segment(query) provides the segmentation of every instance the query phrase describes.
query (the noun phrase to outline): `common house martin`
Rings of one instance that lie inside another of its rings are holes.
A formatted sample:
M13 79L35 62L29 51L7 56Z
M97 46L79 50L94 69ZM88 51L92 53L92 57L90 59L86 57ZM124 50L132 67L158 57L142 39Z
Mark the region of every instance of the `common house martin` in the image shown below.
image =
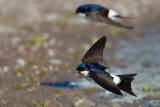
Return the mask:
M125 19L128 17L124 17L120 15L115 11L111 9L106 8L102 6L95 4L87 4L79 6L76 10L76 14L77 14L82 17L89 20L94 20L92 21L98 22L110 24L114 26L116 26L128 29L133 29L133 27L131 26L129 26L122 24L116 21L119 19Z
M91 46L91 47L86 53L82 59L82 63L78 65L76 69L77 69L78 73L79 73L84 76L84 77L89 78L94 81L102 87L107 90L113 93L120 95L122 95L122 92L120 91L123 91L131 95L136 96L132 90L131 85L132 80L133 80L136 73L127 74L119 75L115 75L111 74L108 72L106 71L110 68L109 67L104 65L105 64L101 64L103 61L103 51L105 47L105 45L107 38L104 36L103 36L95 43Z

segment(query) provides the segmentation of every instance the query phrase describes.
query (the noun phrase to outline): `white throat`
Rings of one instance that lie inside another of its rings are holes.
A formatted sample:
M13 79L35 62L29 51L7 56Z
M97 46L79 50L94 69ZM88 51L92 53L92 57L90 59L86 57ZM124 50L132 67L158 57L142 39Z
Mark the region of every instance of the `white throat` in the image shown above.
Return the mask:
M108 15L108 17L112 20L117 20L118 18L114 16L118 15L118 13L111 9L110 8Z
M113 77L113 81L116 85L120 84L121 80L118 76L111 74L109 75Z
M83 76L87 77L89 75L89 71L82 71L80 72Z
M86 14L84 13L78 13L78 16L85 18L86 16Z

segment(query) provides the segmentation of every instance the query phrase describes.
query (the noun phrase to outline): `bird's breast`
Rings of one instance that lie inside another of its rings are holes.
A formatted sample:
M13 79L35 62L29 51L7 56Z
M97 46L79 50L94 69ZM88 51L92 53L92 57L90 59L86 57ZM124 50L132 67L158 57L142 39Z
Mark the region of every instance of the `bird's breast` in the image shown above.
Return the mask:
M78 17L79 16L83 18L87 17L86 16L86 13L78 13Z

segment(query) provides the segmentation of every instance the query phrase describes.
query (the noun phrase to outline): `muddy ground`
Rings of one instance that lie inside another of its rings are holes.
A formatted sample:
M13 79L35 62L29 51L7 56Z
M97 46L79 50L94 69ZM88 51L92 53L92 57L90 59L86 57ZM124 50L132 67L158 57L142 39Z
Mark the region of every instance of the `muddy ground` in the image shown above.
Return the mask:
M159 10L160 0L129 0L107 0L66 0L68 1L60 0L0 0L0 77L0 107L160 107L160 87L159 83L160 69L160 48L159 50L160 42L160 15ZM106 61L111 67L111 72L118 73L127 73L136 72L138 75L133 83L133 89L138 97L136 98L126 94L123 96L117 96L96 86L92 85L79 77L75 70L76 66L80 63L82 57L86 51L97 39L104 35L108 37L108 43L105 49L104 56ZM97 3L115 10L125 16L131 16L131 19L123 21L121 22L134 26L134 30L127 30L103 24L88 22L77 17L74 13L77 6L85 3ZM50 83L47 85L42 83Z

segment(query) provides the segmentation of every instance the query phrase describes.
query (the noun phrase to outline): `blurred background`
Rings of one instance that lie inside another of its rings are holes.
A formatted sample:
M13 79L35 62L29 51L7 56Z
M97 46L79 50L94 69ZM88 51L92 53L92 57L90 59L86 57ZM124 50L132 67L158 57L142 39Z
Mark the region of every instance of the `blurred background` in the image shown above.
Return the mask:
M160 46L160 0L0 0L0 78L0 107L160 107ZM136 98L124 93L124 96L118 96L107 91L94 84L87 81L80 77L76 72L75 68L81 61L81 59L90 46L99 38L105 34L108 38L104 54L105 60L111 68L110 72L114 74L138 73L133 83L133 90L138 97ZM75 14L75 9L80 5L85 4L86 3L95 3L115 10L123 16L129 16L133 18L121 23L124 23L134 26L134 30L127 30L109 25L96 23L92 23L77 17Z

